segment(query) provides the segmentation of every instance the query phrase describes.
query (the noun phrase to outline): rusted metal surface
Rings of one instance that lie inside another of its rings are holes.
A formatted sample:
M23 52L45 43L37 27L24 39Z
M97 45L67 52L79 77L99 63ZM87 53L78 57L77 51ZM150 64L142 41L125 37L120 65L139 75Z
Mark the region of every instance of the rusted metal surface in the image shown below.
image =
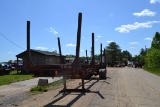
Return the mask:
M27 21L27 57L28 63L32 64L31 58L29 57L31 57L30 52L30 21Z
M102 69L104 70L102 71L106 70L106 65L104 64L102 64L102 42L100 45L100 63L99 64L95 64L94 51L94 33L92 33L92 59L90 64L84 64L80 66L87 71L85 73L86 79L90 79L92 75L100 75L101 74L102 76L102 73L98 73L103 70Z
M86 59L88 65L88 60L87 49L86 51Z
M92 59L90 64L92 68L95 68L95 58L94 55L95 57L94 50L94 33L92 33Z
M72 64L72 67L75 68L80 68L81 66L79 59L80 47L81 33L82 17L82 13L79 13L78 18L78 25L77 34L77 38L76 51L76 56Z
M100 66L102 66L102 42L100 45Z
M64 62L62 58L62 55L60 42L60 38L58 36L57 40L58 38L58 43L59 51L60 59L60 63L63 64Z

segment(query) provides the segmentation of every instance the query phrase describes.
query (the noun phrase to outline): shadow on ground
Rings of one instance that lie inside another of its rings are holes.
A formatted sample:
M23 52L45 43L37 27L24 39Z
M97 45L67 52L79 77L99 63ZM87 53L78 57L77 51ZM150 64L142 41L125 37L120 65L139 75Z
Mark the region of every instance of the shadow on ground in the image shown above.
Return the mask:
M45 107L70 107L83 96L87 94L85 93L96 93L101 97L99 98L105 99L102 94L98 91L88 91L90 92L85 92L75 93L77 94L70 92L59 93L55 96L53 97L56 97L61 94L63 95L50 103L44 106ZM55 103L63 99L68 95L73 95L71 94L77 95L75 98L66 105L55 105ZM92 83L92 84L87 87L89 88L85 88L88 90L95 84L100 80L98 80ZM85 82L85 84L91 81L93 80L88 80L90 81ZM74 89L77 89L81 87L81 85L76 88ZM109 83L105 81L108 85Z

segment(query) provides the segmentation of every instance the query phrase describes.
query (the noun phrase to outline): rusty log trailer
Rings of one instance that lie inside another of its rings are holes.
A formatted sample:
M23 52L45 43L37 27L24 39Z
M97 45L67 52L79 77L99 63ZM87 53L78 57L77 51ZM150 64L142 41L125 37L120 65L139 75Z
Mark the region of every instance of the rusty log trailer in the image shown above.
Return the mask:
M102 42L100 45L100 63L98 64L95 63L95 59L94 54L95 56L94 51L94 33L92 33L92 59L90 63L91 64L82 64L81 67L82 68L86 70L88 72L84 72L86 73L85 78L85 79L89 79L92 77L90 76L96 75L94 76L99 75L99 79L106 79L106 64L105 66L103 65L102 64ZM86 59L87 57L87 50L86 52ZM88 63L88 58L87 61Z
M28 61L26 67L24 67L28 70L30 70L36 72L42 72L47 71L49 72L51 76L56 76L55 73L56 72L61 72L61 73L63 76L64 84L64 88L59 92L87 92L91 90L86 90L84 87L84 78L91 73L93 73L94 69L96 68L95 66L95 62L93 61L91 65L87 67L82 67L79 60L80 43L81 33L82 14L83 13L79 13L78 19L78 23L77 38L76 53L76 57L72 64L68 65L69 64L62 64L62 58L60 45L60 41L58 38L58 43L60 56L60 60L61 64L51 65L33 65L31 60L30 57L30 21L27 21L27 57ZM67 89L66 86L66 79L81 79L82 81L82 89ZM93 72L88 72L88 70L89 69ZM92 46L92 50L94 50L94 46ZM93 58L94 60L94 55Z

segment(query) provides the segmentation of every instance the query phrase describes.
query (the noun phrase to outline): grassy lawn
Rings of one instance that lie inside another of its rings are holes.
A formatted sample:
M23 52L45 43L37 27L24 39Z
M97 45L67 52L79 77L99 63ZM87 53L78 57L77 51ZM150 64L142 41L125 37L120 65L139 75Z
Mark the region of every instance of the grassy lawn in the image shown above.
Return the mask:
M13 71L11 71L9 75L0 75L0 87L2 85L6 85L11 83L25 80L29 79L34 78L32 74L27 74L29 75L23 74L17 74L17 71L15 70Z
M160 76L160 68L150 68L144 67L143 69L158 76Z

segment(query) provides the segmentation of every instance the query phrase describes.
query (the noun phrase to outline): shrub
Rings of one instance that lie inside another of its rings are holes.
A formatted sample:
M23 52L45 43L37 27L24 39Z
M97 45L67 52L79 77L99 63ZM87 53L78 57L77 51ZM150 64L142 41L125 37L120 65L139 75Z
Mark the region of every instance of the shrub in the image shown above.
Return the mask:
M150 68L160 68L160 49L151 48L151 50L150 48L146 55L145 59L146 63L146 66Z

